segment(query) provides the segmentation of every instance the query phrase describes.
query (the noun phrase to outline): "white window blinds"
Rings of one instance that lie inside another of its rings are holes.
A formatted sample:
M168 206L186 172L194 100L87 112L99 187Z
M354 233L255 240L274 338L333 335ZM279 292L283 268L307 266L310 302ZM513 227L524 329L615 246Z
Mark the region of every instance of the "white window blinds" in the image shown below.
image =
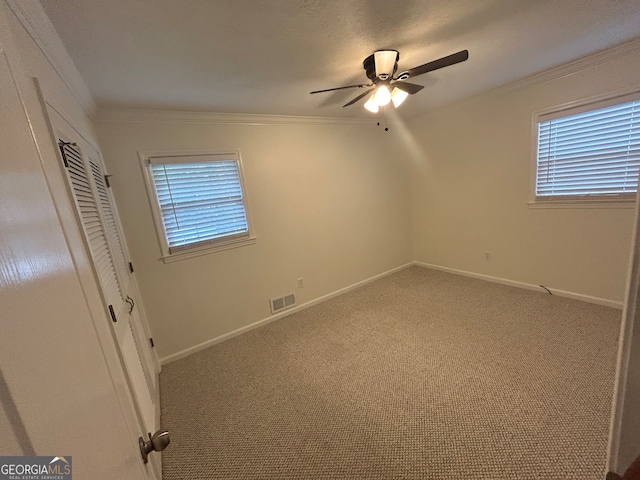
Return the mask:
M191 155L164 157L153 157L149 159L152 180L160 212L163 227L170 254L196 247L212 246L250 237L242 185L238 153L224 154Z
M635 100L629 102L610 105L604 107L548 119L541 117L538 122L537 167L535 196L540 200L558 198L591 198L595 196L619 196L636 192L638 180L638 169L640 162L640 101Z

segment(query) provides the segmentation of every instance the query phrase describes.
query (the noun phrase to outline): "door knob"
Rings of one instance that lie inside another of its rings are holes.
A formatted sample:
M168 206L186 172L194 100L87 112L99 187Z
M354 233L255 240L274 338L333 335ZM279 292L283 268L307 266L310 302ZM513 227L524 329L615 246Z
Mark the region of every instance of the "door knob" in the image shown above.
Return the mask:
M162 451L169 445L170 441L170 435L168 431L160 429L152 435L148 432L149 440L145 441L143 437L139 437L139 444L140 450L144 463L148 463L148 456L150 452L157 451Z

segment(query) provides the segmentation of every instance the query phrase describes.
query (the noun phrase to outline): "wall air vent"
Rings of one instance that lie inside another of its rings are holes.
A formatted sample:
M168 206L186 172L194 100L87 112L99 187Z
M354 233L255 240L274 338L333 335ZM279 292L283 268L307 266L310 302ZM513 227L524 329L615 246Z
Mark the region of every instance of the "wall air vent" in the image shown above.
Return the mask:
M274 314L278 312L292 307L296 305L295 295L292 293L284 296L270 299L271 314Z

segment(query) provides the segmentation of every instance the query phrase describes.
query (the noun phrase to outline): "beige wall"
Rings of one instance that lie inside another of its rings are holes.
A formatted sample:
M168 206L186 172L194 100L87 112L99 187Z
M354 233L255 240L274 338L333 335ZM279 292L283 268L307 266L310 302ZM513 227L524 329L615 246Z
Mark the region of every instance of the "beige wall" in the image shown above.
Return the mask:
M153 122L130 123L98 122L98 134L108 168L113 176L113 187L145 303L161 358L189 348L270 316L269 298L295 291L299 305L411 261L409 195L406 163L394 153L399 149L395 137L374 126L342 125L232 125ZM239 149L242 155L247 192L257 239L256 244L165 264L161 259L137 151L165 149ZM297 290L296 280L304 277L306 287Z
M633 209L587 208L537 209L528 207L532 157L532 115L534 111L634 86L639 88L640 52L617 58L599 59L603 63L578 71L577 67L564 70L561 77L550 80L548 76L518 87L506 88L451 107L435 111L425 118L411 124L411 134L416 146L411 157L412 203L414 259L425 263L527 283L620 302L624 295L634 216ZM484 251L491 252L491 261L484 261Z

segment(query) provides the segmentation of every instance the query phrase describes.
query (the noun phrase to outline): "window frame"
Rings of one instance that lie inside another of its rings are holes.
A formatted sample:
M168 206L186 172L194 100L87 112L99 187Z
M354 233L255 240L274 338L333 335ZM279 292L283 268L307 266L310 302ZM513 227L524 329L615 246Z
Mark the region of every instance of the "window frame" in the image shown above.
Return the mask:
M256 237L251 216L249 202L244 174L242 158L239 150L216 151L212 150L155 150L153 151L142 151L138 152L148 199L161 252L160 258L166 263L248 245L255 244ZM246 236L231 235L227 240L222 239L213 243L202 245L183 246L179 251L171 252L165 231L164 224L151 169L151 159L159 157L192 157L204 156L228 156L227 160L237 160L238 174L248 231Z
M538 162L538 124L555 118L560 118L611 106L640 100L640 91L637 87L630 90L624 90L586 98L535 111L532 115L531 132L531 168L528 206L534 208L634 208L638 193L618 194L570 195L550 197L536 196L536 189Z

